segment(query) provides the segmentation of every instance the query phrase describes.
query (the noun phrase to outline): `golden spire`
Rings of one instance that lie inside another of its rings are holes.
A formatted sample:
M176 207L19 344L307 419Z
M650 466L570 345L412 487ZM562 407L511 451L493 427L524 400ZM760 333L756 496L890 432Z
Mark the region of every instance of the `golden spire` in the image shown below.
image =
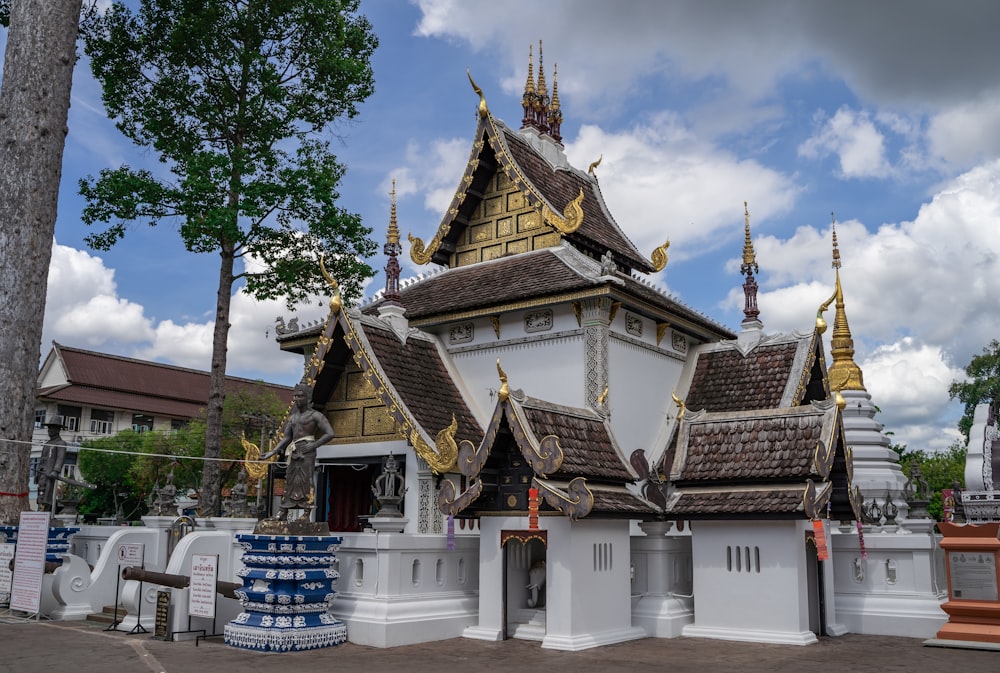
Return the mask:
M502 403L508 400L510 394L507 375L502 368L500 358L497 358L497 368L501 386L498 392L498 398Z
M396 192L395 185L396 181L394 177L392 180L391 201L391 208L390 221L387 236L387 243L392 244L398 244L400 240L400 234L397 223L397 213Z
M558 111L560 108L560 104L558 90L558 64L555 64L553 68L553 92L551 102L549 108L550 112L550 116L553 111Z
M835 228L835 219L831 213L832 218L833 266L836 275L835 286L835 316L833 332L831 336L831 353L833 362L828 371L828 376L831 388L835 391L848 390L865 390L862 372L854 360L854 345L846 315L844 298L839 273L841 261Z
M542 41L540 39L539 44L539 68L536 103L536 108L545 112L548 104L548 97L545 79L543 61Z
M535 92L535 87L533 71L533 45L529 45L529 54L528 73L525 88L525 96L533 95Z
M755 253L752 242L749 220L748 204L745 200L744 204L745 208L745 238L743 250L743 254L742 273L746 274L748 265L753 265L757 271L757 264L755 258Z

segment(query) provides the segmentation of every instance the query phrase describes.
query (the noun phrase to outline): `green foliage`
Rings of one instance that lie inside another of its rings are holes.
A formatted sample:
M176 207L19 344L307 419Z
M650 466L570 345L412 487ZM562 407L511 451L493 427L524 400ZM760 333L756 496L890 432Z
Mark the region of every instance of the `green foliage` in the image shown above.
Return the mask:
M942 520L943 508L941 490L952 488L955 482L963 484L967 448L957 442L944 451L928 454L921 450L910 450L904 445L895 445L891 447L900 454L900 464L904 474L909 475L912 463L919 465L922 476L929 484L932 494L928 509L929 513L937 520Z
M964 404L964 413L958 425L967 442L972 425L975 407L980 404L1000 400L1000 341L993 339L980 355L974 356L964 371L969 380L963 381L954 381L949 387L949 394L952 400L956 398Z
M0 0L0 26L9 27L10 9L10 0Z
M88 245L105 251L125 235L130 222L176 220L186 248L193 252L222 252L235 258L250 255L264 263L244 273L248 291L258 298L289 297L289 303L328 289L315 261L323 253L330 273L340 282L346 299L361 295L361 282L373 272L362 260L376 249L359 217L338 207L338 186L344 171L323 136L336 120L353 118L375 87L369 61L377 41L366 18L357 14L357 0L282 0L266 2L208 0L142 0L138 14L119 2L103 15L93 14L85 18L85 49L102 89L104 104L120 130L138 145L152 148L170 171L170 177L122 165L79 183L87 204L82 217L87 224L108 223L107 228L88 237Z
M145 512L145 499L150 491L141 486L133 476L133 468L136 462L136 456L130 454L142 451L144 435L128 429L114 436L85 441L81 446L78 465L83 478L98 488L85 492L77 510L84 514L95 514L99 516L114 516L120 500L122 512L127 520L136 519ZM120 494L127 494L123 499Z

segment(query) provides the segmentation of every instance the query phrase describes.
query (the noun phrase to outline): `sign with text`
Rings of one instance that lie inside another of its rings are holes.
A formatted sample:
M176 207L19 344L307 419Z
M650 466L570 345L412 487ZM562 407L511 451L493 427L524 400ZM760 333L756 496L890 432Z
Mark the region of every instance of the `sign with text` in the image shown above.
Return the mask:
M982 551L950 551L948 555L951 590L953 599L966 600L998 601L998 580L996 560L997 556L996 552Z
M167 590L159 590L157 594L155 613L154 632L153 638L162 640L169 639L169 628L170 606L171 592Z
M189 606L188 615L215 619L216 597L216 589L218 569L218 555L192 555L189 590Z
M143 566L144 543L124 543L119 546L118 551L118 564L122 567L139 567Z
M15 553L15 545L12 543L2 543L0 546L0 604L5 606L9 601L12 584L12 572L10 568L11 561L13 561Z
M11 593L10 608L36 614L39 610L50 518L50 512L38 512L27 511L21 512L15 554Z

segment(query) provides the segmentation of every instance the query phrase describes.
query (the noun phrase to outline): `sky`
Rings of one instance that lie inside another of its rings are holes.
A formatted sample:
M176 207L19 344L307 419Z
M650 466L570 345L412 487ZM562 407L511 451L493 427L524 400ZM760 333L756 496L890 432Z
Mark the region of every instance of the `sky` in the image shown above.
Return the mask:
M832 294L831 214L835 214L848 316L866 386L893 441L928 451L944 449L957 438L958 403L948 401L948 386L1000 331L1000 41L1000 4L992 0L848 0L814 3L787 0L723 1L471 0L362 0L361 7L381 41L373 61L377 89L355 118L328 130L347 172L340 189L342 206L361 215L381 244L388 221L391 179L396 178L399 228L428 241L436 231L465 167L475 130L477 98L468 83L466 68L483 90L493 115L518 128L529 47L543 41L545 73L550 83L556 66L564 118L562 133L567 157L579 169L604 156L596 173L611 214L642 252L671 239L670 262L653 280L678 300L737 330L744 305L739 271L746 201L760 270L759 314L767 333L812 328L817 307ZM135 226L110 253L88 250L78 180L106 168L154 166L156 155L125 140L104 113L97 84L84 57L76 67L44 326L42 356L53 342L208 370L218 268L217 256L185 252L175 225ZM302 374L301 357L280 352L274 341L274 319L293 317L282 302L256 302L238 290L234 296L228 373L292 385ZM296 311L302 324L326 317L324 297ZM418 273L407 251L402 259L404 278ZM381 273L366 288L369 297L385 283ZM386 263L380 255L368 262L378 270Z

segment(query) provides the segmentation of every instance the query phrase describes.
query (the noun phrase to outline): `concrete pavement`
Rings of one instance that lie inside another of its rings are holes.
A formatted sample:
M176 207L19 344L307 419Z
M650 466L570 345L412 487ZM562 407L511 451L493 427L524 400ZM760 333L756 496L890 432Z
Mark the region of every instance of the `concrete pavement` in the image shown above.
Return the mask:
M995 673L1000 670L1000 652L926 647L917 639L853 635L824 639L812 646L762 645L690 638L641 640L572 653L541 649L538 642L512 640L496 643L459 639L386 649L346 644L334 648L294 653L255 653L228 647L218 638L203 640L197 648L194 641L161 642L142 634L105 633L101 626L85 622L32 622L28 623L0 623L0 673L291 673L370 672L435 673L471 671L481 673L518 671L530 668L551 673L593 673L615 671L636 671L762 673L833 671L839 673L958 671L965 673Z

